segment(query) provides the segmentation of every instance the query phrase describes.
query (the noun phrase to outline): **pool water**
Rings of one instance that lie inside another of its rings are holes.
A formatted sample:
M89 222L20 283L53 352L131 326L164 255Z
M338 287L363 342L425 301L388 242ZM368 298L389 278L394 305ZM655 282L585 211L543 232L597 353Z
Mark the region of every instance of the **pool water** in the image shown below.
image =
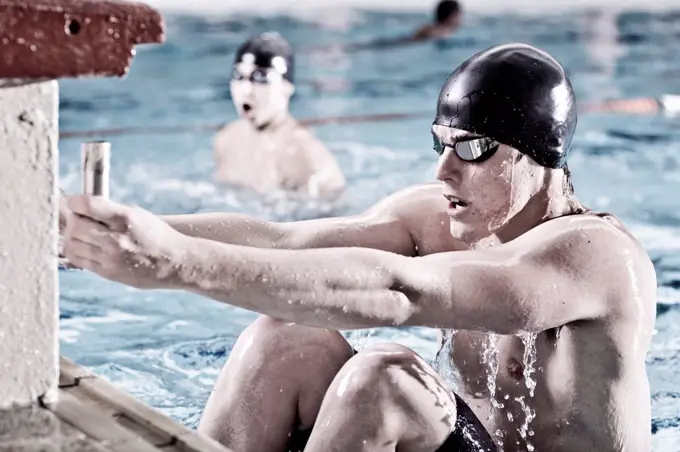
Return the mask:
M609 97L655 96L665 93L680 93L680 59L676 58L680 33L680 13L657 15L640 12L613 14L579 13L532 18L508 16L468 16L460 33L451 39L374 52L317 51L313 46L364 41L409 32L428 18L424 15L350 10L330 15L212 18L167 15L168 41L162 46L141 47L127 79L92 79L61 82L61 130L149 125L218 124L236 118L228 90L231 57L237 45L254 33L278 29L297 49L297 91L291 107L297 117L309 117L419 111L432 111L441 85L454 67L475 52L500 42L521 41L537 45L555 55L567 68L581 103ZM195 427L216 376L239 333L255 318L255 314L180 291L137 291L81 271L61 271L61 352L111 380L114 384L190 427ZM246 192L222 188L210 182L213 165L210 133L102 136L113 143L112 198L125 203L135 203L160 214L232 210L281 221L359 212L400 187L433 179L436 156L431 149L430 114L410 120L316 127L313 131L334 150L349 180L349 189L336 204L294 201L278 194L261 199ZM648 361L652 392L654 451L680 451L680 314L680 120L662 116L649 117L581 115L570 162L577 194L587 205L619 214L647 249L656 264L659 286L657 329ZM435 331L409 328L352 332L353 342L396 340L432 359L436 350ZM68 192L79 192L79 140L61 140L61 186Z

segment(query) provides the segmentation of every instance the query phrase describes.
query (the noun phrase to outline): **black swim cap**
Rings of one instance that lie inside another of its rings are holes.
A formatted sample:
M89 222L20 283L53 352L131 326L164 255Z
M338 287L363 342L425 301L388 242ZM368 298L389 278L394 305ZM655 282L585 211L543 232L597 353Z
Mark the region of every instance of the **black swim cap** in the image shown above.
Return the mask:
M460 12L460 6L457 0L442 0L438 5L435 11L435 19L437 23L443 23L451 17L451 16Z
M449 77L440 94L434 124L452 127L488 137L517 149L545 167L560 168L566 165L567 155L577 122L575 98L571 84L560 64L547 53L526 44L509 44L492 47L473 56L458 67Z
M245 55L252 55L253 63L257 67L273 69L282 74L283 78L293 83L294 61L293 50L289 43L277 32L267 32L250 39L241 45L237 50L234 60L234 64L246 61L248 57Z

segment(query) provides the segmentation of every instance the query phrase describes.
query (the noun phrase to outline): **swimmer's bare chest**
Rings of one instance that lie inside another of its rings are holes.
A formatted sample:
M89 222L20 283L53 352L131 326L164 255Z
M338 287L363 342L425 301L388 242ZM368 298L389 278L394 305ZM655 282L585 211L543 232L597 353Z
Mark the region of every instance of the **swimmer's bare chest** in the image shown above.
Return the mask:
M300 144L294 138L293 130L279 132L275 134L259 133L248 124L244 124L237 127L221 140L225 143L220 171L222 181L238 185L250 187L260 191L280 189L296 190L304 186L308 179L307 162L300 150Z
M557 330L553 329L534 335L506 336L470 331L456 331L451 338L450 357L454 369L453 387L478 417L504 452L550 451L565 452L593 450L618 452L640 450L637 443L649 429L649 421L645 417L643 405L628 411L635 404L634 400L645 400L643 381L636 377L625 379L612 378L612 369L627 365L616 361L619 354L603 345L612 340L600 332L603 328L593 325L566 325Z
M450 358L455 370L454 384L458 393L468 404L505 452L531 450L537 437L537 413L541 414L541 424L547 417L554 417L552 409L546 401L554 398L546 397L546 381L545 362L550 361L562 330L553 330L536 335L506 336L469 331L456 331L451 336Z

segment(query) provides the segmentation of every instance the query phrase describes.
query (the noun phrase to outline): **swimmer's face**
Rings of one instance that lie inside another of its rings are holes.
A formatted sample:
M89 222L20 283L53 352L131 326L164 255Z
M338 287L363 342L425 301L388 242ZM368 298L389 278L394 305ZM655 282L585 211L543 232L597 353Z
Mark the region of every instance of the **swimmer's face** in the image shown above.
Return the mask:
M273 121L275 121L288 113L289 102L294 90L293 85L282 77L280 72L272 68L261 68L247 61L242 61L234 66L230 87L233 102L240 116L249 120L257 127L262 127Z
M447 198L448 204L447 213L450 218L450 229L453 236L467 243L473 243L497 233L504 226L525 206L531 197L540 187L542 168L532 160L524 156L514 148L462 130L436 125L432 129L436 151L441 154L436 177L443 183L443 195Z
M462 21L462 15L459 11L458 13L454 13L449 16L444 23L445 26L453 30L459 27Z

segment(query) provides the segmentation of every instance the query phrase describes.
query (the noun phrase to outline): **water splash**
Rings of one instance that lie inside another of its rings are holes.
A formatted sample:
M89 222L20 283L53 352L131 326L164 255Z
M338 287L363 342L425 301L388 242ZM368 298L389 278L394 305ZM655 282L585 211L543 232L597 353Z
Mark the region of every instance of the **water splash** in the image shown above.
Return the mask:
M535 417L535 411L524 401L524 396L514 398L514 400L519 403L523 412L525 416L524 422L520 427L519 431L520 435L525 441L529 452L533 452L535 449L528 438L534 436L534 431L529 429L529 425Z
M456 331L452 329L442 329L440 332L440 346L434 360L433 366L435 370L450 386L455 391L457 390L456 383L456 374L452 359L453 345L453 341Z
M519 335L520 338L524 346L523 363L523 374L526 386L529 390L529 394L533 399L537 381L530 376L535 372L534 364L535 365L537 359L536 352L536 343L537 333L524 333Z
M499 335L491 333L486 336L482 345L482 362L487 368L486 377L487 375L487 388L489 392L490 401L493 407L497 409L503 408L504 404L500 402L496 399L496 379L499 367L499 352L498 347Z
M351 346L358 352L362 351L368 344L370 337L376 333L378 329L372 328L373 329L357 330L351 331L347 333L347 339Z
M536 343L537 333L524 333L518 335L524 345L523 362L523 374L526 386L529 390L529 397L533 399L537 382L532 376L535 371L535 366L537 358L536 351ZM535 415L535 411L531 409L523 396L513 399L519 403L525 416L524 420L519 431L521 437L525 440L528 452L534 451L534 447L528 439L528 437L533 436L534 432L528 428Z
M482 354L481 358L482 362L486 367L487 384L487 388L489 392L489 399L491 404L494 409L502 409L505 405L496 398L497 387L496 386L496 379L499 367L499 355L498 344L500 336L492 333L485 336L482 346ZM503 450L503 432L499 429L495 431L494 440L498 446L499 450ZM491 414L487 420L492 421L494 414L494 410L491 410Z

